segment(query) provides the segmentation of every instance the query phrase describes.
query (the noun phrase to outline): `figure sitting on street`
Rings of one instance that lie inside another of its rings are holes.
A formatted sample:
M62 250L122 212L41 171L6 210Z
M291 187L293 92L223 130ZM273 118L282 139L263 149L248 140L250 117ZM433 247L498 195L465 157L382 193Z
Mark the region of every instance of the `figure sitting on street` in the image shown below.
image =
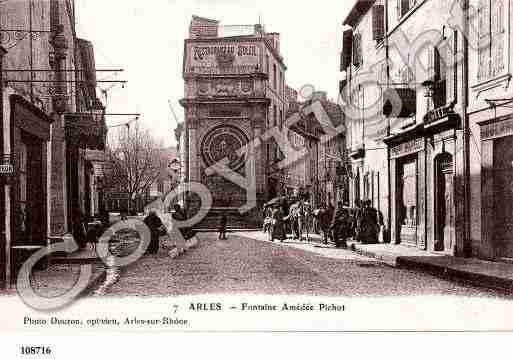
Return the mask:
M219 228L219 240L226 240L227 238L226 234L227 230L227 218L226 214L223 213L221 217Z
M174 212L172 215L173 220L177 222L185 222L187 219L187 215L186 213L178 203L173 206ZM180 227L179 230L185 240L188 240L192 238L195 234L193 230L189 227Z

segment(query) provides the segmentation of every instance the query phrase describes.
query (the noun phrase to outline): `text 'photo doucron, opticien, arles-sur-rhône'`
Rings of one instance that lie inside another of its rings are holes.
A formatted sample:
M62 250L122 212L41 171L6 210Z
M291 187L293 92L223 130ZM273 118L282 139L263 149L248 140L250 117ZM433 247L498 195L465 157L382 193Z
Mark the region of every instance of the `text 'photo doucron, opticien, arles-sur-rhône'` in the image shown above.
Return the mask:
M108 334L217 333L513 333L513 0L358 0L317 2L204 0L180 1L2 0L0 8L0 332L7 334L58 335ZM28 340L15 347L14 357L60 358L58 348L43 340Z

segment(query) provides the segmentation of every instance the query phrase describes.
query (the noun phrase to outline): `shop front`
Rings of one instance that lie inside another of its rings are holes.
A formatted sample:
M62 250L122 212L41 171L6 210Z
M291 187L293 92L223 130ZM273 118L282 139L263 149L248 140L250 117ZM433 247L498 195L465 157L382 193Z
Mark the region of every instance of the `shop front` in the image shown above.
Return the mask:
M490 120L479 123L481 134L481 143L482 189L481 193L482 207L482 250L485 258L513 260L513 130L513 114L505 117Z
M91 205L91 198L100 195L92 192L98 190L91 185L95 177L95 173L92 161L88 156L88 151L104 151L107 131L105 123L105 119L102 112L97 113L87 113L65 114L66 155L66 163L68 203L68 223L72 223L73 219L73 212L78 209L87 218L91 217L97 214Z
M7 274L8 282L14 280L17 272L22 264L31 254L47 245L49 216L48 187L48 173L49 163L48 158L51 124L52 120L42 111L20 96L14 95L8 97L11 111L10 127L10 138L6 147L12 154L14 162L14 174L5 199L11 204L7 207L6 216L9 221L10 232L6 233L7 239Z
M416 247L422 249L426 249L425 220L425 139L420 137L407 141L397 143L391 146L391 195L393 199L391 215L392 215L391 237L393 243Z
M393 243L409 246L435 253L441 253L454 256L463 255L465 248L463 241L463 224L455 220L463 214L463 162L461 151L457 151L463 140L458 126L460 122L459 116L453 113L445 113L432 121L428 115L423 123L414 126L398 135L387 138L390 154L391 194L391 237Z

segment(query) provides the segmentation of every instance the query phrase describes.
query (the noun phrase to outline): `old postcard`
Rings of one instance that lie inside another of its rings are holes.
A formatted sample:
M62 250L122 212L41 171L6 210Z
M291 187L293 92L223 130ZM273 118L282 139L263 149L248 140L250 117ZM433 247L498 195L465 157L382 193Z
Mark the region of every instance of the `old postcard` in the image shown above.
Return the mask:
M305 2L292 1L178 0L4 0L0 2L0 332L10 335L74 335L216 333L513 333L513 0L361 0ZM49 343L17 340L13 357L59 358L66 356Z

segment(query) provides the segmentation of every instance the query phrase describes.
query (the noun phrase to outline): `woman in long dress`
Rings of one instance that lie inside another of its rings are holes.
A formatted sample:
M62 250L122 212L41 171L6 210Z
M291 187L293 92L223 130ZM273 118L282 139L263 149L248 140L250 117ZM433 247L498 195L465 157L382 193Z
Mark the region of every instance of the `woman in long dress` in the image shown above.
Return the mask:
M270 236L272 242L276 239L281 241L281 242L285 241L286 237L284 224L283 217L284 217L283 212L280 205L273 208L271 216L272 222Z

